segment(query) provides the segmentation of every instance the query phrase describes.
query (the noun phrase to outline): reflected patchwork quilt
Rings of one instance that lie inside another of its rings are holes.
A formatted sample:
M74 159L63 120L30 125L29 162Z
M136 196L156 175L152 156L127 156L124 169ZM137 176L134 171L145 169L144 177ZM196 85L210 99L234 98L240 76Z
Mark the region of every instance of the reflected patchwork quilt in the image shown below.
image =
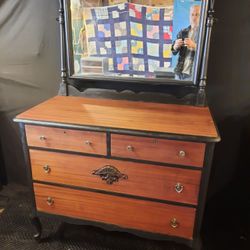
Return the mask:
M130 3L117 4L119 5L84 9L84 15L87 38L88 56L105 57L108 61L108 72L124 74L130 76L151 76L155 70L161 67L167 68L171 66L171 61L172 55L171 51L173 24L173 6L161 8L157 7L146 6Z

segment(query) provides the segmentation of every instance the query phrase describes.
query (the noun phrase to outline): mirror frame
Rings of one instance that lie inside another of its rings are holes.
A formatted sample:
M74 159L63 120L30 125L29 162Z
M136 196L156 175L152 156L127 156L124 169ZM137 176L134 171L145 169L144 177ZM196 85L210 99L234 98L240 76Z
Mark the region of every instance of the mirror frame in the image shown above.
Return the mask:
M59 92L59 94L65 95L69 95L69 86L72 86L80 92L88 88L113 89L118 91L131 90L136 93L145 91L148 92L153 91L166 93L170 93L178 98L192 94L196 95L191 102L195 105L200 106L206 106L206 94L205 89L207 81L207 75L208 61L212 28L214 23L214 6L215 0L202 0L201 26L201 31L199 35L199 51L197 54L197 58L194 70L195 72L193 77L194 81L184 81L162 78L157 78L145 80L145 78L135 78L124 79L109 77L105 78L101 77L76 77L72 75L72 50L70 40L70 35L71 37L69 26L70 25L69 6L70 0L59 0L59 16L58 20L60 25L61 74L61 82Z
M195 56L193 76L191 81L170 79L166 78L156 78L124 77L120 77L100 75L92 75L80 76L74 75L74 66L72 42L71 22L70 3L71 0L64 0L64 7L65 29L66 52L67 58L67 67L68 75L69 79L82 80L99 80L121 82L125 82L123 83L129 82L136 83L140 82L144 83L153 84L179 85L183 86L198 85L199 81L199 78L201 70L201 63L204 47L204 40L206 28L206 23L208 8L208 0L201 0L201 6L200 25L198 41L198 45L197 52Z

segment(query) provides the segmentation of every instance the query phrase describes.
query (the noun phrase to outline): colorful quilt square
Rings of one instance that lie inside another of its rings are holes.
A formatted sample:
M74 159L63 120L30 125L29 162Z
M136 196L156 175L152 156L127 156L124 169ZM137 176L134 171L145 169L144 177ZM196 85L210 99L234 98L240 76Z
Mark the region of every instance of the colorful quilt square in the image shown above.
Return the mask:
M149 59L148 62L149 73L150 72L154 72L158 67L159 69L160 64L160 61L156 60Z
M87 34L89 38L94 38L96 36L95 33L95 25L91 23L86 25Z
M141 37L143 36L143 28L141 23L132 22L130 23L131 29L131 34L132 36Z
M146 53L150 56L159 57L159 44L157 43L152 43L148 42L147 45L147 52L149 53Z
M109 71L113 71L114 69L114 65L113 58L108 58L108 69Z
M110 25L111 24L108 23L104 24L98 24L98 38L102 38L109 37L111 36Z
M163 34L164 40L171 40L172 38L172 33L173 31L172 26L163 26Z
M120 71L129 70L129 58L127 57L118 57L116 58L117 60L117 70Z
M170 44L164 44L163 47L163 58L170 58L172 54L171 49L172 45Z
M115 35L115 36L119 37L120 36L127 36L127 26L125 21L123 22L114 23Z
M113 19L118 18L120 17L118 16L120 16L118 11L113 11L112 13L112 17Z
M108 9L104 7L100 7L95 9L95 14L97 19L108 19L109 17Z
M122 11L127 9L128 5L127 3L122 3L117 5L118 10Z
M148 20L159 21L160 19L160 8L147 7L146 10L146 19Z
M90 41L88 44L88 51L89 55L97 55L97 49L96 42L94 41Z
M131 53L134 54L143 54L143 41L131 40Z
M159 26L155 25L147 25L147 38L154 39L159 39Z
M117 55L118 54L127 53L128 51L128 47L127 40L117 40L119 41L115 41L115 46Z
M134 71L143 71L141 72L145 71L145 63L143 58L134 58L133 56L132 60L133 68Z
M132 17L139 19L143 18L142 17L142 7L141 5L137 5L130 3L129 6L129 16Z
M104 42L100 42L98 43L100 50L100 55L110 55L111 53L111 43L110 41L106 41Z
M168 6L170 7L165 7L164 12L164 20L167 21L172 21L173 19L173 6Z
M169 62L164 62L164 68L168 68L171 67L171 63Z

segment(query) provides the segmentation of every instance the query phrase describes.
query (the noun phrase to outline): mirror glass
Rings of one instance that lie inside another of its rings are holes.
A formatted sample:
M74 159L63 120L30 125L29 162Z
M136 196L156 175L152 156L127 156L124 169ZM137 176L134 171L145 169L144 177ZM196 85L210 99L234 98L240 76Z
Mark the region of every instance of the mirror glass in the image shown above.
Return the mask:
M72 77L88 78L93 77L102 79L106 78L119 78L152 80L158 78L167 79L177 81L193 81L195 75L197 70L195 66L199 49L201 26L202 0L133 0L129 1L123 0L69 0L68 7L68 30L67 35L69 46L69 59L70 73Z

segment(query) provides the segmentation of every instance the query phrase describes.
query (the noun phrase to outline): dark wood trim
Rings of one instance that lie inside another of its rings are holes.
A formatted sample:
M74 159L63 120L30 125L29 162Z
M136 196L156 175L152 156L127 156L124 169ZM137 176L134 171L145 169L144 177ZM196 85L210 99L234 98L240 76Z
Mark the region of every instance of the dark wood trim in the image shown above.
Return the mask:
M200 79L198 92L197 97L197 106L205 106L206 104L206 94L205 90L207 82L208 58L209 59L210 44L212 29L214 22L214 16L213 18L214 12L214 1L210 0L209 3L209 8L207 12L206 25L206 29L204 41L204 45L203 54L202 58L201 65Z
M84 153L72 151L67 151L63 150L46 148L36 147L30 146L29 149L41 150L42 151L55 152L74 155L79 155L89 157L94 157L108 159L119 160L133 162L138 163L142 163L155 165L172 168L177 168L191 170L201 171L202 169L201 167L197 167L184 165L180 165L169 163L156 162L152 161L144 160L140 160L128 158L116 157L112 156L108 157L104 155L100 155Z
M24 157L26 167L26 171L28 184L30 188L32 196L32 212L31 216L34 217L36 216L36 206L34 190L33 186L32 175L31 165L29 153L26 137L25 126L23 123L19 123L19 128L21 139L22 146Z
M60 51L61 51L60 55L61 63L61 86L59 86L65 90L65 94L68 95L68 86L67 77L68 75L66 61L66 46L65 29L64 9L64 5L63 0L59 0L59 18L58 18L60 26Z
M197 57L196 61L195 62L194 68L198 68L197 69L198 74L196 74L195 81L197 87L199 86L199 82L201 70L201 63L203 59L202 56L203 58L204 43L205 38L206 26L207 15L208 7L208 1L210 0L206 0L202 2L202 12L200 20L200 26L202 27L199 36L199 40L200 50L198 50L196 55Z
M101 127L93 126L86 126L74 124L69 124L52 122L46 121L48 122L42 121L28 120L15 118L13 122L19 122L27 124L38 125L49 127L65 128L72 129L81 130L85 130L101 132L107 132L119 134L130 135L146 137L150 137L161 138L176 140L183 140L193 142L218 142L220 141L220 137L209 137L195 136L185 135L173 134L154 132L149 131L127 130L125 129Z
M106 133L107 145L107 158L110 158L111 156L111 136L110 132L108 132Z
M68 77L69 79L72 74L73 76L74 70L73 72L74 66L74 60L72 60L73 56L72 39L72 33L70 28L71 26L71 16L69 2L68 0L63 0L64 8L64 15L65 23L64 27L65 31L65 52L67 64ZM71 57L71 61L70 59Z
M198 202L198 207L196 215L195 223L194 228L194 239L197 238L199 238L200 234L203 217L206 203L206 199L208 186L211 169L213 156L215 144L213 143L209 143L206 148L205 159L204 165L201 178L201 182L199 195Z

